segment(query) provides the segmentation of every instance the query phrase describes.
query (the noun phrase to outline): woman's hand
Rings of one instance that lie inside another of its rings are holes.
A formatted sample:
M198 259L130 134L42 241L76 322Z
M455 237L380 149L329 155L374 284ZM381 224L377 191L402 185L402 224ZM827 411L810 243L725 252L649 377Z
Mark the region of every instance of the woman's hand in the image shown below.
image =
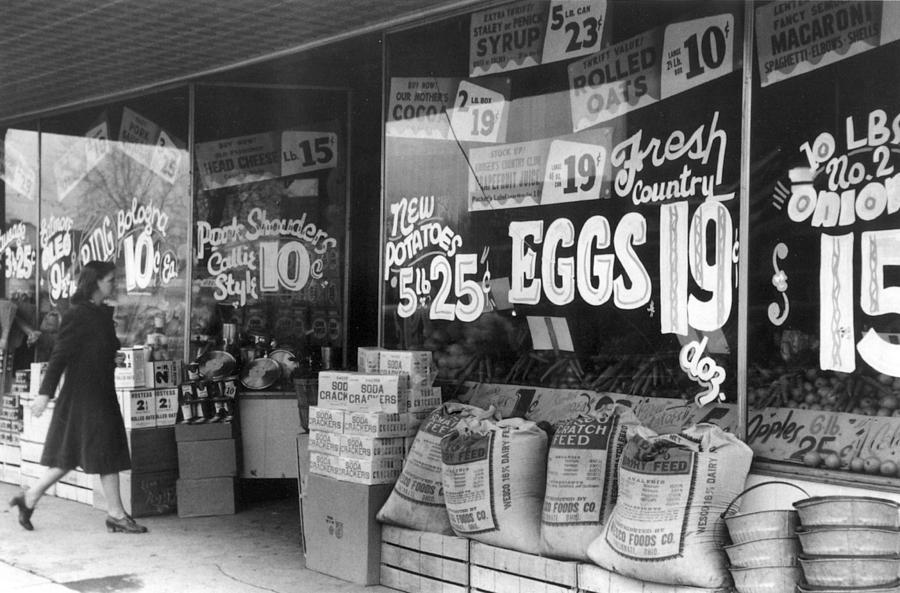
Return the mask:
M34 417L40 417L43 413L47 407L50 397L42 394L43 395L37 395L32 402L31 406L31 410Z

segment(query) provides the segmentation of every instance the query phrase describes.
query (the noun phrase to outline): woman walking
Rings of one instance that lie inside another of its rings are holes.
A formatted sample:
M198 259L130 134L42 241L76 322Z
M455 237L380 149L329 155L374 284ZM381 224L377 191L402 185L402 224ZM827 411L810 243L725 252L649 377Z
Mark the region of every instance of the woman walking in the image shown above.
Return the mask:
M109 532L143 533L148 530L127 515L121 501L118 472L130 469L131 463L125 430L114 386L114 374L120 343L116 336L112 307L103 303L114 291L115 266L112 262L91 261L83 266L69 310L65 314L40 389L31 406L32 414L41 416L54 394L64 371L65 375L49 428L40 463L48 468L42 478L11 500L10 505L18 508L18 521L25 530L33 530L31 519L35 506L47 489L58 481L70 470L80 466L86 474L99 474L108 507L106 525Z

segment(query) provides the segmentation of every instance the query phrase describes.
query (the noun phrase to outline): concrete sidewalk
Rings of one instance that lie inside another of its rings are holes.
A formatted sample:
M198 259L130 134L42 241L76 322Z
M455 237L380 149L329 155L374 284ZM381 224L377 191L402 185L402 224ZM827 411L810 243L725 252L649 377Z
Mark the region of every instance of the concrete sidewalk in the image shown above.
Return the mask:
M367 587L343 581L306 569L299 542L299 516L297 500L289 499L257 503L235 515L182 519L174 515L138 519L151 530L145 535L109 534L104 525L105 513L86 505L48 496L41 500L32 519L36 530L27 533L18 525L16 512L5 505L20 490L13 485L0 483L0 503L4 512L0 514L0 592L5 593L64 593L74 591L85 593L139 592L154 593L247 593L265 591L280 593L330 593L343 592L396 593L394 589L378 586Z

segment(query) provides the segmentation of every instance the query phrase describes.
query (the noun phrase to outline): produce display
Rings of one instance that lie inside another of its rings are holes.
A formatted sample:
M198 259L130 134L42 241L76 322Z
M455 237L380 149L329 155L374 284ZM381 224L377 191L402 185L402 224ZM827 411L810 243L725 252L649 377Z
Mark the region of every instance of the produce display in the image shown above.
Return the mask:
M510 346L522 341L517 328L509 318L496 313L481 314L475 322L467 323L456 321L443 323L433 322L423 331L424 337L421 347L432 351L438 379L457 381L479 381L498 382L504 379L512 363L508 353L515 350Z
M843 412L873 416L900 416L900 379L881 373L875 375L840 373L812 368L791 367L779 365L772 368L752 367L748 375L748 404L752 407L788 407L792 408Z

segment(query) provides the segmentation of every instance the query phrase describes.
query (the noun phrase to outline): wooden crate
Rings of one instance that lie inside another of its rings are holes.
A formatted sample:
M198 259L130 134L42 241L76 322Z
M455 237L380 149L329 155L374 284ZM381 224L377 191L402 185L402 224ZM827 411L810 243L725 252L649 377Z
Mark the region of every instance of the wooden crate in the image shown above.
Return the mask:
M60 479L59 484L66 484L90 491L91 493L93 489L93 478L91 474L87 474L80 469L76 469L68 472L64 477ZM86 501L87 504L92 504L92 499Z
M18 466L6 464L0 464L0 482L21 485L22 481L20 467Z
M488 545L472 541L470 552L470 586L472 592L503 593L577 593L577 562L557 560Z
M469 539L418 531L387 525L382 525L381 564L381 585L410 593L469 593Z
M73 501L84 504L93 505L93 487L83 487L59 481L55 486L55 497Z
M21 463L22 459L20 445L4 441L0 443L0 464L11 465L18 467Z
M680 585L673 585L644 581L621 575L592 564L579 564L578 569L578 575L579 593L728 593L730 589L711 589Z
M47 468L37 463L22 461L20 468L20 485L25 489L29 488L39 480L46 473ZM45 491L45 495L55 496L57 484L52 485Z

